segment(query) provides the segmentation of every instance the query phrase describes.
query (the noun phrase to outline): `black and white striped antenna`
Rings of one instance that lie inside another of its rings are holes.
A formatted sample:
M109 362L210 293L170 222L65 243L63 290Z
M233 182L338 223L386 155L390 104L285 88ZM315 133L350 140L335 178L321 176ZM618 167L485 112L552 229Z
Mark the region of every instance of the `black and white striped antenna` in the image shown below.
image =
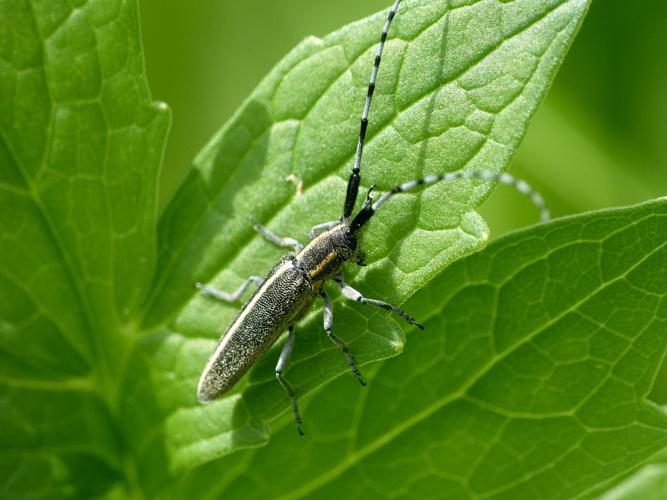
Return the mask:
M372 210L375 211L390 198L396 194L412 190L419 186L433 184L442 181L449 181L459 179L479 179L487 181L494 181L514 187L522 194L528 197L538 209L540 212L540 218L542 222L548 222L550 218L550 213L543 198L540 193L529 185L526 181L517 178L507 173L497 173L486 171L457 171L436 175L432 175L419 179L406 182L399 185L383 195L371 205Z
M357 198L360 180L360 168L370 109L372 97L375 89L375 85L385 43L390 25L402 0L396 0L389 13L380 38L374 63L371 74L365 103L361 118L360 129L352 173L348 181L347 190L343 213L343 219L349 218L353 210Z
M402 183L382 195L375 202L370 195L375 186L370 187L365 203L362 208L353 219L351 226L354 232L358 231L375 213L379 207L395 195L414 190L419 187L445 181L478 179L488 181L497 182L514 187L522 194L528 197L540 212L541 222L545 223L550 220L550 212L541 194L526 182L507 173L498 173L487 171L456 171L442 174L432 175Z

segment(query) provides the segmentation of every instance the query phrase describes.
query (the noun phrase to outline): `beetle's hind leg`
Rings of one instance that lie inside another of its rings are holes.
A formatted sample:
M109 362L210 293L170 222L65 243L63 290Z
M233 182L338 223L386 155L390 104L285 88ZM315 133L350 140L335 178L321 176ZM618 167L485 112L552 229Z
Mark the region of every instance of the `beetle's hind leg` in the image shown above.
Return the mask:
M275 370L275 374L278 381L287 393L290 399L298 432L303 436L304 434L301 428L302 420L298 408L295 392L287 380L283 377L282 373L293 349L295 336L294 335L294 328L291 324L288 328L288 338L282 350L277 364Z
M297 254L303 247L303 245L293 238L287 237L282 237L278 236L262 225L253 217L249 216L255 230L265 239L271 243L283 248L293 248Z
M221 301L228 302L236 302L252 283L253 284L258 287L262 285L264 280L258 276L251 276L236 290L231 293L219 290L211 286L199 283L195 283L195 287L202 291L205 294L213 297Z
M423 326L416 322L414 318L398 307L390 304L386 302L374 299L370 299L365 297L358 291L343 281L343 280L339 278L335 280L338 285L339 286L344 297L361 303L370 305L394 312L403 318L408 323L417 327L418 328L423 330Z
M332 329L333 317L333 306L325 291L321 291L321 296L324 302L324 329L329 337L341 350L344 354L349 365L353 373L359 382L364 386L366 385L356 364L356 362L350 351L348 346L339 338L334 334Z

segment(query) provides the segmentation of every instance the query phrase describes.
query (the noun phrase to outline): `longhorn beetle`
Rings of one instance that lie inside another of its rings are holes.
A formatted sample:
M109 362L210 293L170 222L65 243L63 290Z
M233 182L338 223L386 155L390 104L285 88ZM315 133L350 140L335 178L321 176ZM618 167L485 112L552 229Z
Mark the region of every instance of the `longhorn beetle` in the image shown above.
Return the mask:
M390 25L401 2L396 0L389 13L382 32L373 65L362 115L353 169L348 181L342 216L339 220L318 224L311 229L309 242L305 246L290 237L279 237L255 221L253 225L262 237L283 248L293 248L293 252L286 253L264 279L257 276L250 277L234 293L228 293L197 283L196 287L205 293L222 301L231 302L238 300L251 283L259 287L225 331L202 373L197 390L199 400L203 403L209 402L232 388L251 366L278 338L284 330L288 329L288 335L275 369L276 378L290 398L298 432L303 435L295 391L282 374L293 349L295 340L294 326L318 296L324 301L324 329L329 337L342 351L354 375L361 384L366 385L348 347L333 331L333 306L323 286L327 280L334 280L345 298L391 311L418 328L423 328L415 319L400 308L383 301L365 297L343 280L342 267L347 261L362 264L362 253L358 246L359 233L380 207L394 195L438 182L459 179L479 179L512 185L530 198L540 210L543 222L549 219L549 213L541 196L526 183L509 175L483 171L458 171L429 176L400 184L374 201L371 195L373 187L369 189L361 209L353 215L360 185L360 168L371 102L385 42Z

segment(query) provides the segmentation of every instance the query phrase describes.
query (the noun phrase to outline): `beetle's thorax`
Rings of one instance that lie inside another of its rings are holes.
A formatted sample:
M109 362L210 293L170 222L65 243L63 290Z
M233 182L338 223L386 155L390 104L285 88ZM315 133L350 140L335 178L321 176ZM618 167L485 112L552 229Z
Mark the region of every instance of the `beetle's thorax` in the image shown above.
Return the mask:
M324 280L339 274L343 263L356 259L357 251L357 241L350 229L350 221L346 218L340 224L316 237L297 254L297 266L307 273L310 278L315 281Z

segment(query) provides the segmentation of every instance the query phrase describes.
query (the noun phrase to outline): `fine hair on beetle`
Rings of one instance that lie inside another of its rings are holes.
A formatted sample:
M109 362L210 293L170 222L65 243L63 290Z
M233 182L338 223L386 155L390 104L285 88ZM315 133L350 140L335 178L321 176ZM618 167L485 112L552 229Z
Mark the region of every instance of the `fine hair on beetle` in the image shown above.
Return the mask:
M251 276L234 292L225 292L197 282L196 287L206 294L226 302L236 302L251 285L256 285L256 290L224 332L202 373L197 390L198 400L203 403L212 401L231 389L266 350L287 330L288 334L275 369L275 377L289 396L298 432L303 435L296 393L283 374L295 344L295 325L317 297L323 300L323 327L327 335L342 352L353 374L361 384L365 384L354 358L347 345L333 331L333 305L323 285L332 279L339 287L343 298L384 309L396 314L415 327L423 328L414 318L400 308L381 300L366 297L343 280L343 265L348 262L363 264L363 253L358 245L358 238L361 231L382 205L396 195L438 182L459 179L475 179L511 185L530 198L540 211L542 221L549 220L549 213L542 197L525 182L505 173L499 174L487 171L457 171L428 176L402 183L375 199L372 195L374 185L369 188L361 208L354 214L361 181L360 170L371 104L386 38L401 1L395 0L384 25L373 64L362 114L354 162L347 186L341 219L318 224L311 229L309 242L303 245L293 238L277 236L253 219L254 227L261 236L273 244L293 250L283 255L266 277Z

